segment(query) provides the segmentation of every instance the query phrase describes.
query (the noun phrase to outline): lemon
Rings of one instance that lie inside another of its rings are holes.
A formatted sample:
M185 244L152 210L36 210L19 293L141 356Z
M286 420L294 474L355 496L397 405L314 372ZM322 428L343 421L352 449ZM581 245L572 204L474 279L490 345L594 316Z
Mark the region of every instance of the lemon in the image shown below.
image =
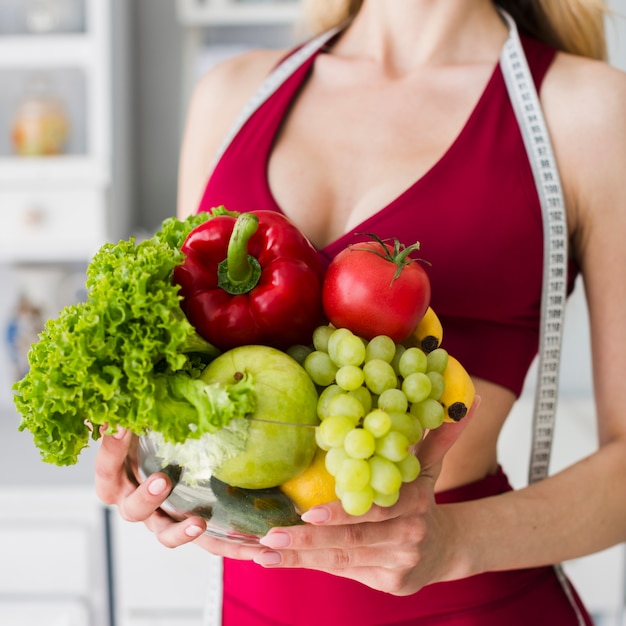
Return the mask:
M281 489L293 502L301 514L314 506L337 500L335 489L335 479L327 470L325 464L326 451L318 448L309 466L300 474L282 484Z

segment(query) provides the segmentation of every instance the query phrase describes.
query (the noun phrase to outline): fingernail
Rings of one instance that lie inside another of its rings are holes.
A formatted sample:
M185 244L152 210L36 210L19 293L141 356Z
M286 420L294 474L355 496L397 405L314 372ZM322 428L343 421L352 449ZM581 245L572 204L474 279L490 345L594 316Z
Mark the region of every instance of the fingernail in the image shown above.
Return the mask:
M113 438L118 439L118 440L123 438L126 433L126 429L123 428L119 426L117 426L117 430L115 434L114 432Z
M272 551L263 551L254 559L257 564L264 566L268 566L279 565L282 559L280 553Z
M328 509L324 507L316 507L309 510L302 514L301 519L305 522L309 523L318 524L327 522L330 518L330 514Z
M155 478L148 486L148 492L152 495L156 495L154 496L160 495L166 490L167 486L167 481L163 478Z
M288 547L291 541L291 538L289 534L282 532L274 532L260 538L259 543L270 548L279 549Z
M194 538L199 536L203 533L203 529L200 527L196 525L191 525L185 528L185 534L190 537L194 537Z

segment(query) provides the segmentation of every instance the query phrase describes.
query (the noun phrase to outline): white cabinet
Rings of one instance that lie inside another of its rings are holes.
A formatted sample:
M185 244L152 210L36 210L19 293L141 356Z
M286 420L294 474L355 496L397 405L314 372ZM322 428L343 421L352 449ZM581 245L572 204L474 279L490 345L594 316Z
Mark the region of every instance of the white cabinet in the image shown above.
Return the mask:
M121 10L117 0L0 0L0 129L0 262L62 261L87 261L101 244L126 230L128 207L113 175L115 150L113 114L124 115L118 108L113 73L113 14ZM124 43L116 40L116 48Z
M108 583L109 575L107 543L107 522L104 508L94 497L91 489L57 487L53 489L20 486L0 489L0 599L0 624L15 626L103 626L109 625L109 607L111 600Z
M115 510L112 515L112 544L114 556L113 565L115 576L116 622L117 626L201 626L204 606L216 558L194 545L190 544L173 549L165 548L143 524L124 522Z

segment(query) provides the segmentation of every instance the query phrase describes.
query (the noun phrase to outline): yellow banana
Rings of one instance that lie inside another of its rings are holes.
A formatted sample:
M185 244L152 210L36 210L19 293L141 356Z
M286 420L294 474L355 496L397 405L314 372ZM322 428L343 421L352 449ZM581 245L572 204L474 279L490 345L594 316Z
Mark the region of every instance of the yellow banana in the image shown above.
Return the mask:
M445 386L444 391L439 400L444 408L445 414L444 421L451 422L458 422L466 415L474 400L475 394L475 388L472 380L468 373L459 361L451 355L448 355L448 364L443 374Z
M420 347L424 352L429 353L441 345L443 337L443 327L435 311L429 306L427 310L419 324L413 333L413 337L417 340L417 347Z

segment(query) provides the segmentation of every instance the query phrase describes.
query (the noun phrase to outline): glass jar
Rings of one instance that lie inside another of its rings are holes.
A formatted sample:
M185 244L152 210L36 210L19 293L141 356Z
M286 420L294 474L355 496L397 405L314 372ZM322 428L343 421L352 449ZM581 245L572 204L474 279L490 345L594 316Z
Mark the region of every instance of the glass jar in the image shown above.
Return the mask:
M12 142L15 153L21 156L43 156L56 155L63 152L69 135L70 123L63 103L54 94L50 86L50 80L43 76L37 76L29 80L23 97L16 111L13 122L12 131Z

